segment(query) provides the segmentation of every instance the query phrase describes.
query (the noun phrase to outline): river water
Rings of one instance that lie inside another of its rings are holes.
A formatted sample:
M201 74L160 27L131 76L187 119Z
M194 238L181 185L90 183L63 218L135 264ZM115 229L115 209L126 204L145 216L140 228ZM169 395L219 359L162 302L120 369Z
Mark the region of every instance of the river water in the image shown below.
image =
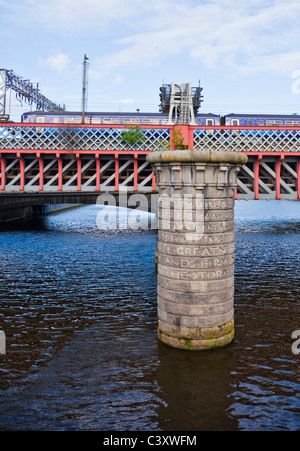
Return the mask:
M292 352L292 333L300 328L299 301L300 278L299 273L300 249L300 202L240 202L236 202L236 245L235 304L236 338L227 348L204 352L190 352L173 349L159 343L156 338L156 286L155 257L157 234L153 231L99 230L96 219L101 207L88 206L20 224L7 224L0 229L0 329L6 333L7 354L0 357L0 430L71 430L132 431L272 430L300 430L300 356Z

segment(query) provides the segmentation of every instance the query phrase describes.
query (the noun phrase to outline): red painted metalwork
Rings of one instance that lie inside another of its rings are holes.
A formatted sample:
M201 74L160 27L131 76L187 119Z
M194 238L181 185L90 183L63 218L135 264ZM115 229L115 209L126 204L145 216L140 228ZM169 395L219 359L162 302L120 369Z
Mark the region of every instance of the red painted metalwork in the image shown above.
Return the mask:
M174 127L172 127L170 131L170 150L172 150L172 152L175 148L175 146L173 142L174 134Z
M154 172L152 172L152 191L154 191L155 193L156 189L156 173Z
M254 189L255 195L255 200L259 200L259 176L260 162L262 158L262 156L260 155L258 155L258 159L255 163L254 165L255 183Z
M115 154L115 191L119 191L119 155L117 154Z
M189 125L179 125L181 126L177 126L177 128L181 128L182 132L182 135L184 139L184 145L188 146L188 148L194 148L192 147L194 146L190 147L190 145L194 144L192 143L194 142L190 143L190 129Z
M194 130L188 125L176 125L171 127L170 132L170 150L175 150L175 145L173 141L174 135L174 130L181 130L184 140L183 144L189 148L190 149L194 148L193 147L194 137Z
M138 191L138 156L136 153L134 156L134 191Z
M276 164L276 198L277 200L281 200L281 185L280 181L281 175L281 170L282 162L284 159L285 158L284 155L281 155L280 159Z
M204 126L200 125L196 126L191 124L190 128L194 130L234 130L238 131L245 130L252 131L250 130L255 130L257 131L262 130L283 131L281 130L296 131L300 131L300 127L292 126L279 126L281 127L275 126L222 126L224 125L216 126Z
M1 191L4 191L5 189L5 160L1 157L0 156L1 173Z
M63 177L62 159L61 159L59 154L57 155L58 165L58 191L62 191Z
M300 200L300 162L298 162L297 165L297 186L298 200Z
M20 153L18 153L17 156L18 160L19 158L20 170L20 191L24 191L25 181L25 166L24 159L22 158Z
M37 155L37 156L39 163L39 191L43 192L44 176L43 178L44 164L43 159L42 159L40 154Z
M195 125L177 125L173 126L167 125L146 125L142 124L139 128L147 130L156 129L169 129L171 130L175 127L186 127L192 130L258 130L267 130L280 131L284 130L293 131L300 131L300 127L292 126L231 126L215 125L211 126ZM35 123L25 123L7 122L2 124L11 128L17 127L32 128L32 127L37 128L79 128L88 129L86 128L121 129L128 128L128 125L116 124L61 124L45 123L41 124Z
M188 141L189 149L193 149L194 147L194 130L190 127L189 126L189 130Z
M104 149L100 151L88 150L90 151L79 150L75 153L81 156L92 155L96 158L98 158L102 155L118 155L116 156L125 155L146 155L152 152L150 151L130 151L108 150ZM272 152L266 151L244 151L243 153L249 156L256 156L260 157L267 156L273 156L271 157L280 156L296 156L300 158L300 152L280 152L276 151ZM37 150L35 149L22 149L17 153L22 156L35 154ZM53 149L46 150L42 149L39 149L39 153L42 155L57 155L57 150ZM9 155L16 154L16 150L6 149L1 149L1 153L4 155ZM60 155L70 155L70 151L66 150L59 150Z
M77 161L77 191L81 192L81 168L82 166L80 156L79 154L76 155Z
M156 189L156 178L154 172L152 178L152 188L150 178L151 168L138 166L144 164L146 155L170 140L171 149L175 149L172 140L174 128L181 128L185 143L189 148L218 149L226 148L247 154L251 159L244 177L249 176L243 192L243 181L234 197L246 194L255 199L265 198L268 193L274 198L285 199L291 194L300 200L300 133L291 133L295 131L300 132L300 127L204 126L179 126L141 125L141 129L145 131L147 145L141 145L134 149L127 149L119 145L120 130L126 128L126 125L103 124L25 124L7 123L0 126L0 130L6 129L0 137L1 192L5 191L6 181L15 178L14 182L9 184L8 191L18 189L27 191L27 182L30 189L45 191L44 178L51 190L68 191L70 185L64 181L72 176L73 163L69 173L68 162L77 157L77 190L95 190L99 192L101 188L101 178L107 189L118 191L120 174L127 156L131 164L127 166L131 172L126 183L132 191ZM260 165L262 159L268 165L271 160L264 157L272 157L272 166L275 162L276 181L274 182L273 166L269 167L270 186L275 183L276 193L264 186ZM283 159L292 179L288 185L285 181L286 174L281 178ZM86 163L82 163L82 156L89 158L91 163L87 170L91 177L90 184L86 182ZM268 133L252 134L247 131L289 131L285 135ZM36 156L39 162L39 183L37 178L36 167L32 159ZM111 169L114 163L115 181L107 183L106 180L111 177ZM64 131L67 129L77 130L79 138L72 141L74 134ZM112 161L106 174L106 168L102 169L102 162ZM50 175L46 168L49 164L49 160L54 160ZM19 159L20 168L13 164L14 159ZM12 165L12 172L7 173L7 164ZM36 183L29 183L32 177L36 177ZM84 129L92 129L85 135ZM58 174L52 171L58 166ZM156 134L156 130L164 131ZM205 133L195 133L200 130ZM29 173L33 166L33 172Z
M100 191L100 160L99 155L96 155L96 191Z

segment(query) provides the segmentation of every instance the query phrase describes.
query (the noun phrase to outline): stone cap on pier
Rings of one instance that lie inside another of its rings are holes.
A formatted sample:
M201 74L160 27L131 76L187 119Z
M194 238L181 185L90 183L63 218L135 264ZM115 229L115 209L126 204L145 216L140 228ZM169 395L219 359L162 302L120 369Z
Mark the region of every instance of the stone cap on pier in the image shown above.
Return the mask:
M247 163L248 159L247 155L242 153L226 151L194 150L177 150L173 151L156 151L151 153L147 155L147 161L152 164L157 163L165 163L169 162L188 163L195 162L199 163L228 164L243 165Z

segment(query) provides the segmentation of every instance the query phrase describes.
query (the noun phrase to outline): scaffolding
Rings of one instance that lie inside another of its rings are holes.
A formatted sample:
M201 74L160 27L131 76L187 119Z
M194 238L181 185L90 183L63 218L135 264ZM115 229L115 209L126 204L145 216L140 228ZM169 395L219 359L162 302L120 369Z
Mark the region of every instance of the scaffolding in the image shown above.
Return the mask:
M54 103L48 99L40 93L38 85L35 88L32 82L17 75L11 70L4 69L0 69L0 120L8 120L10 116L6 114L6 93L8 89L15 91L18 100L27 102L29 105L35 104L38 111L65 111L65 106L61 107L61 106Z
M191 83L185 84L170 83L172 84L163 84L160 90L160 98L161 102L160 107L160 112L169 115L168 121L168 125L182 124L183 125L196 125L195 116L197 114L202 102L203 97L201 94L204 89L200 87L192 88Z

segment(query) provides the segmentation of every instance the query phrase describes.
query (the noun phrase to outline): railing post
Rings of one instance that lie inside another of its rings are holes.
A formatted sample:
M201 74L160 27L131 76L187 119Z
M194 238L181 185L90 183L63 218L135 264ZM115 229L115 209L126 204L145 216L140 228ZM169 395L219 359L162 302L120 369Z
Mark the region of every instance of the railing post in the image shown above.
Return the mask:
M134 191L138 191L138 156L136 153L134 156Z
M95 157L96 157L96 191L100 192L100 158L98 153Z
M79 154L76 154L77 162L77 191L80 192L81 190L81 170L82 166L80 156Z
M297 188L298 196L298 200L300 200L300 162L298 162L297 165Z
M1 191L4 191L5 189L6 174L5 173L5 161L3 157L1 155L0 159L1 171Z
M156 174L154 170L152 173L152 191L156 192L154 191L156 191Z
M41 157L40 153L38 153L37 156L39 163L39 191L41 192L43 191L44 177L43 170L44 172L44 163L42 158Z
M281 155L280 160L276 162L276 198L277 200L281 200L281 183L280 185L281 177L281 170L282 162L284 159L285 158L284 155Z
M62 191L63 176L62 165L62 160L59 153L58 155L57 153L56 157L58 161L58 191Z
M25 165L24 160L19 152L17 155L18 160L19 158L20 170L20 191L24 191L25 181Z
M115 154L115 191L119 191L119 155L117 154Z
M255 177L254 184L255 200L259 200L259 176L260 162L262 158L261 154L260 156L259 154L258 159L254 164L254 171Z

